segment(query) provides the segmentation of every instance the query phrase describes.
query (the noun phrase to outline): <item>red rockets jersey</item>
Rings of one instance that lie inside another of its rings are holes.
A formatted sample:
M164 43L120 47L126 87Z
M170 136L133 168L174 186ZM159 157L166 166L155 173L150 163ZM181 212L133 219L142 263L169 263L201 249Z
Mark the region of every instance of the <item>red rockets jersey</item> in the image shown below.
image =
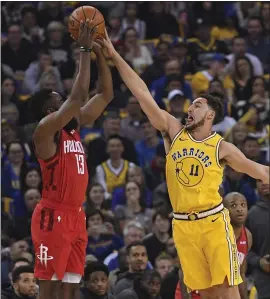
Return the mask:
M85 200L86 189L88 182L88 172L84 150L80 137L79 132L73 129L69 134L65 130L61 130L59 136L57 151L53 157L46 161L39 159L40 167L41 167L43 183L42 198L47 201L51 201L54 205L58 203L61 208L61 204L70 206L71 207L78 207L82 205Z
M245 257L248 253L248 240L246 231L245 226L243 226L241 232L240 236L237 241L238 256L239 258L240 266L243 262Z

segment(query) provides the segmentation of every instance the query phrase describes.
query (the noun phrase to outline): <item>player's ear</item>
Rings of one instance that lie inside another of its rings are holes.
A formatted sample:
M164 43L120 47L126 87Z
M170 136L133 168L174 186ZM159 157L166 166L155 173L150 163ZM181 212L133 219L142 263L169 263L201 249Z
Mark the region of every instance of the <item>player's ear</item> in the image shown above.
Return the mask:
M206 117L210 120L213 120L215 117L215 112L212 110L210 110L208 114L208 117Z

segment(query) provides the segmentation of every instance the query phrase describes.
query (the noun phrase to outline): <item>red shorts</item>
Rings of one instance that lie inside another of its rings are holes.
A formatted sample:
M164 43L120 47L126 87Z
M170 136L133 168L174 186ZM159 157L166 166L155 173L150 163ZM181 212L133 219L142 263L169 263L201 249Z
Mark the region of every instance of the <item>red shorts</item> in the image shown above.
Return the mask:
M86 248L88 240L86 228L86 221L85 214L82 208L73 208L75 209L60 206L59 208L53 207L50 205L42 203L43 199L35 209L32 217L31 226L32 239L33 241L35 252L35 277L40 279L51 280L55 273L59 281L61 280L66 272L83 275L86 255Z

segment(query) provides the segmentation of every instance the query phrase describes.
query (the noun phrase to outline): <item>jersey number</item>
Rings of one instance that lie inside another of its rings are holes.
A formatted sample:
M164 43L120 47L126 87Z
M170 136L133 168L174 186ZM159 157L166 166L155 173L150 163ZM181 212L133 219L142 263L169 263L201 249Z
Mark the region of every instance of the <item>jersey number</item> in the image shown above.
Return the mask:
M198 176L199 174L198 175L199 166L197 165L195 166L194 164L192 165L191 166L190 174L188 175L194 176Z
M75 154L77 162L78 174L84 174L84 156L82 155Z

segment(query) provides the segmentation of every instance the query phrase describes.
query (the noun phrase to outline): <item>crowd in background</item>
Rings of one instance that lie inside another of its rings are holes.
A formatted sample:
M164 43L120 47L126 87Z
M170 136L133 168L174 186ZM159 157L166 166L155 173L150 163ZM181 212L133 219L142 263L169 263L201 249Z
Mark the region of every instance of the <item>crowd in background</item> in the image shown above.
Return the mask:
M193 99L205 91L224 101L225 112L223 121L214 126L214 130L241 149L246 156L254 161L267 165L269 161L269 95L270 51L270 2L116 2L45 2L32 1L26 2L1 2L1 166L1 274L2 298L19 298L23 295L34 299L39 290L32 271L34 259L30 228L31 217L36 204L41 200L42 180L37 160L34 154L31 140L36 124L28 108L28 101L33 93L43 88L51 88L67 98L78 70L79 48L70 37L67 28L68 17L73 10L82 5L93 5L103 13L109 35L117 50L141 77L145 81L158 105L184 123L187 109ZM114 98L104 113L94 125L81 128L81 137L85 150L90 178L84 207L87 215L88 246L85 273L81 288L81 298L135 299L172 299L189 298L183 283L183 277L171 233L171 208L165 178L165 152L161 136L145 117L136 99L125 86L112 61L108 58L113 78ZM260 258L270 253L269 228L266 217L266 222L252 221L250 227L253 237L252 256L248 271L252 287L254 281L260 299L270 298L270 273L258 264ZM268 198L257 189L255 180L226 166L221 191L222 196L234 191L242 193L247 201L251 218L256 210L258 220L269 209L269 205L261 205L262 200ZM91 65L91 83L89 89L89 97L95 94L98 75L94 54Z

